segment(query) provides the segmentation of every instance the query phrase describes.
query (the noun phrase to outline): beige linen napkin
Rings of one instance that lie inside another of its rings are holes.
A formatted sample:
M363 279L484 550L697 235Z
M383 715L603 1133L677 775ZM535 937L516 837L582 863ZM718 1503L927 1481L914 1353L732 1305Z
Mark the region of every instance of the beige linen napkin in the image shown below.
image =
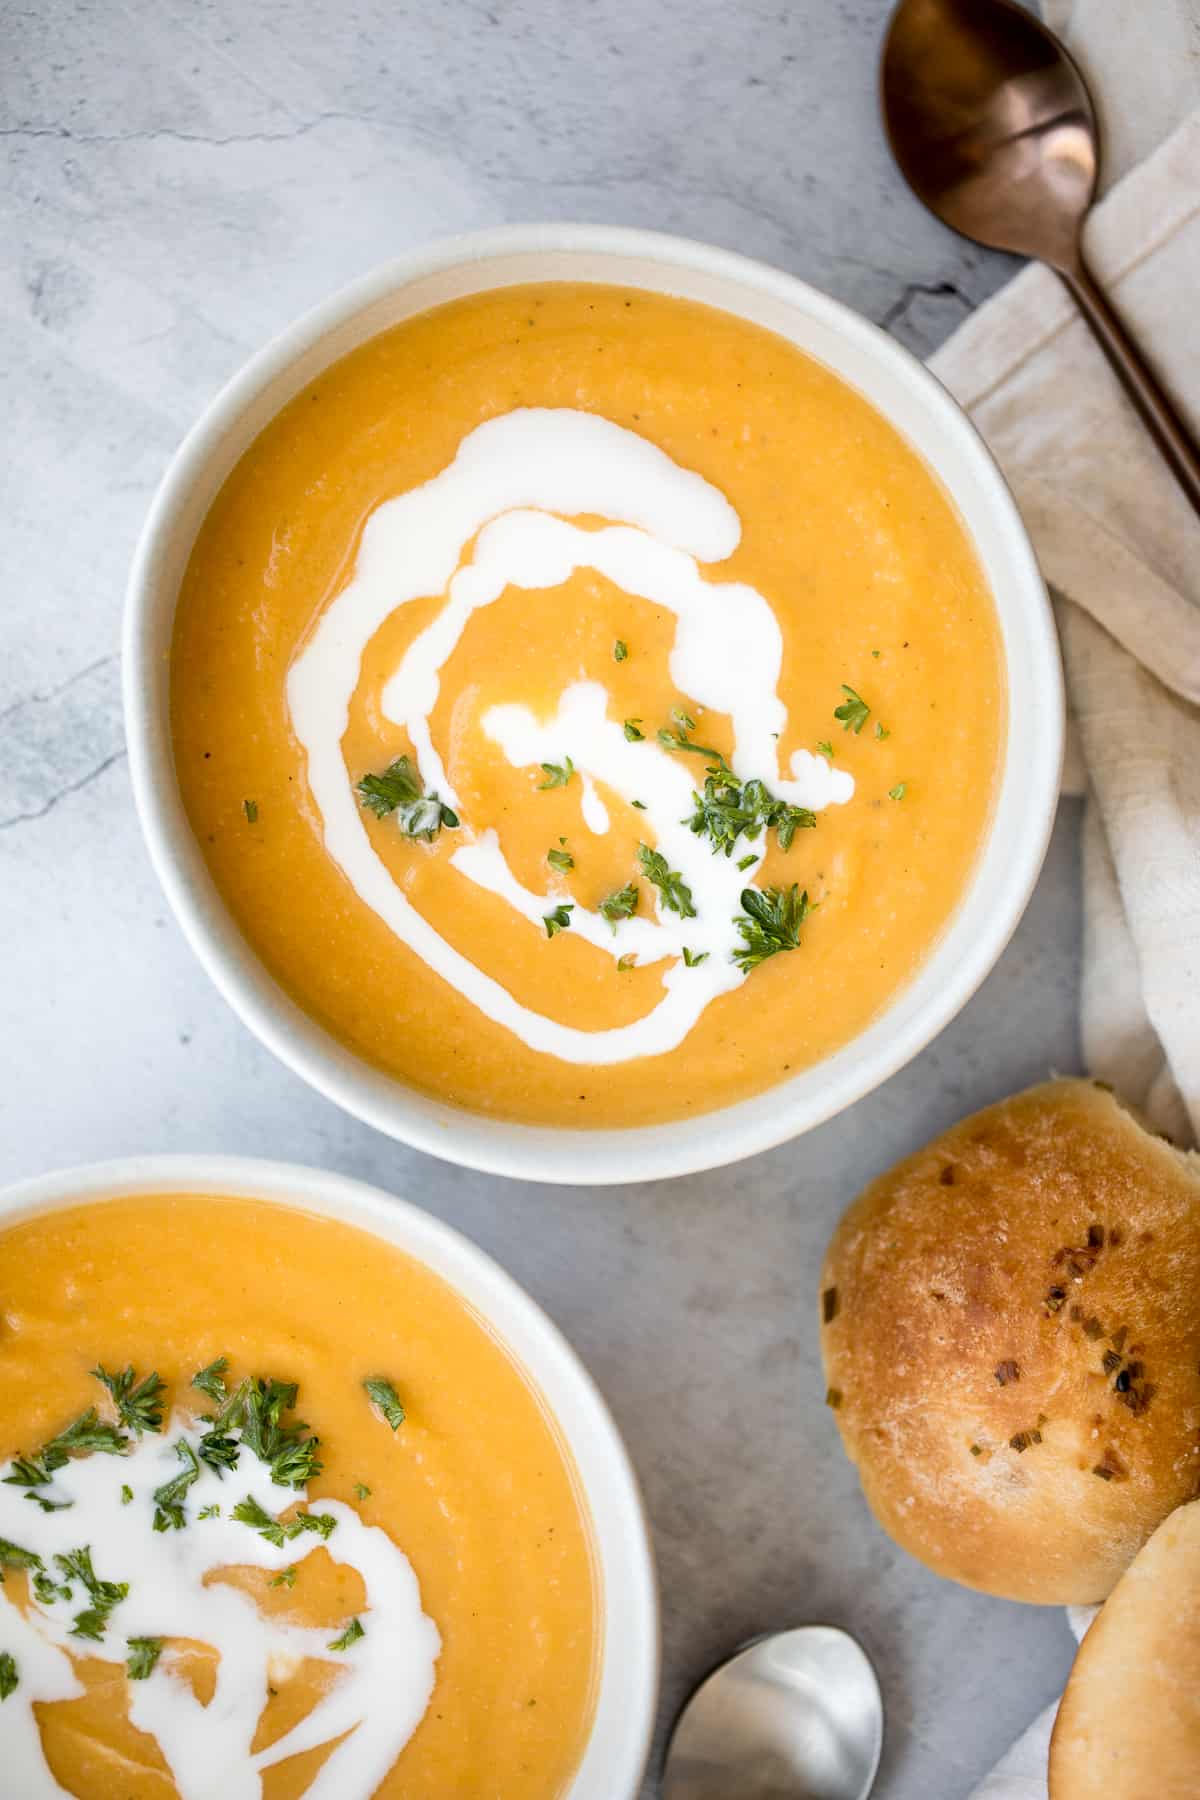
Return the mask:
M1055 276L1031 267L963 325L930 365L972 414L1014 489L1056 601L1075 733L1074 771L1085 791L1083 1049L1088 1069L1113 1083L1178 1142L1200 1140L1200 528ZM1123 162L1150 151L1109 193L1089 222L1091 264L1196 431L1200 425L1200 0L1049 0L1049 22L1082 32L1071 44L1120 124L1109 138ZM1050 1706L975 1792L972 1800L1045 1800L1047 1749L1056 1707ZM1094 1611L1072 1609L1071 1628L1081 1637Z
M1031 267L963 325L930 365L971 412L1014 489L1057 603L1071 703L1089 783L1084 855L1085 936L1082 1027L1085 1060L1180 1142L1200 1135L1200 526L1055 276ZM1097 207L1087 237L1093 266L1196 430L1200 421L1200 108Z

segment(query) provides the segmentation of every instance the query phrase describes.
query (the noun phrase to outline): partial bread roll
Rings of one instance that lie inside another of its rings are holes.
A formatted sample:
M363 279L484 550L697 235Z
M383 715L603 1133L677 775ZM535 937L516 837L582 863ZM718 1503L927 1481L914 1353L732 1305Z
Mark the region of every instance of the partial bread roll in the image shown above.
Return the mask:
M895 1540L942 1576L1003 1597L1040 1603L1091 1602L1105 1598L1161 1519L1200 1491L1200 1164L1144 1130L1107 1091L1081 1080L1061 1080L1028 1091L971 1117L873 1183L850 1208L830 1244L821 1284L822 1342L830 1404L873 1511Z
M1059 1710L1049 1750L1049 1800L1195 1800L1200 1791L1200 1502L1178 1509L1159 1527L1121 1580L1083 1640Z

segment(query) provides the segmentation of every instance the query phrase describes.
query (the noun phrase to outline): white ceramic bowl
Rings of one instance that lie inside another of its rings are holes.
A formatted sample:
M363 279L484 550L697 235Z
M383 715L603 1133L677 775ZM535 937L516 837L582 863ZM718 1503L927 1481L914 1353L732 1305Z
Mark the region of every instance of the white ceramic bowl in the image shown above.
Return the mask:
M792 277L725 251L652 233L597 226L517 226L436 243L391 262L309 313L253 358L215 400L179 449L157 493L134 559L126 610L124 668L126 725L133 788L149 850L169 900L193 948L228 1001L265 1044L313 1086L355 1115L398 1139L470 1167L545 1181L613 1183L681 1174L730 1162L794 1136L839 1112L908 1062L964 1005L999 957L1029 899L1045 853L1057 801L1064 716L1059 650L1044 586L1013 499L983 443L954 401L918 361L873 325ZM947 930L912 981L868 1028L836 1053L759 1096L699 1117L657 1126L600 1130L531 1127L472 1114L420 1094L363 1062L310 1018L274 983L227 915L185 817L174 775L168 713L169 651L177 592L199 525L236 461L279 409L331 363L373 335L439 303L497 287L543 280L602 281L673 294L709 304L777 332L839 374L895 426L937 475L965 521L995 598L1007 661L1008 723L1006 762L989 835L966 896Z
M258 1198L336 1219L395 1246L432 1269L486 1321L544 1400L574 1460L590 1516L602 1595L602 1649L595 1715L582 1764L563 1800L635 1800L644 1771L655 1717L659 1674L658 1599L649 1531L635 1474L609 1411L588 1373L555 1325L495 1262L463 1235L410 1203L338 1174L280 1162L222 1156L158 1155L87 1165L35 1178L0 1191L0 1227L57 1208L132 1194L197 1192Z

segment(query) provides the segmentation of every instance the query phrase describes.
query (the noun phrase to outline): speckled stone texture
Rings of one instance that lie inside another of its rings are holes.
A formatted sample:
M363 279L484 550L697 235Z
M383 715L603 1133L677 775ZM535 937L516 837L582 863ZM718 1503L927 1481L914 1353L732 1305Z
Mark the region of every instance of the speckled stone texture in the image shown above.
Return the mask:
M458 1172L393 1145L320 1101L257 1046L220 1001L166 913L131 811L119 717L117 647L122 588L135 533L165 460L199 408L259 342L332 288L422 237L510 220L583 218L663 228L726 244L804 275L926 352L1009 273L1009 265L951 237L920 211L889 164L874 110L883 0L563 0L383 4L383 0L157 0L153 6L5 0L0 9L0 276L3 281L0 674L0 1179L127 1151L196 1148L283 1156L339 1168L404 1193L467 1231L500 1258L566 1328L608 1395L643 1477L657 1541L665 1612L664 1726L691 1684L728 1649L763 1628L808 1620L844 1622L878 1660L889 1712L882 1794L889 1800L949 1800L965 1791L1064 1680L1072 1643L1058 1615L1010 1607L940 1584L896 1551L871 1523L822 1403L813 1289L823 1245L840 1210L866 1178L965 1111L1056 1069L1077 1068L1078 883L1075 805L1066 803L1040 887L1011 948L972 1005L910 1068L840 1119L783 1149L721 1174L620 1192L521 1186Z

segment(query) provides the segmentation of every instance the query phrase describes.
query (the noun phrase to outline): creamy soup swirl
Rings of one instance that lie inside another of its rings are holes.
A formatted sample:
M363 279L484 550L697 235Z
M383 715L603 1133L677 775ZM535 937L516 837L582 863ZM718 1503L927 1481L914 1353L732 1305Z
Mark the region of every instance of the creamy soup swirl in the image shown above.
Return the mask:
M699 772L649 736L630 742L600 682L580 681L562 691L555 716L543 720L517 701L489 708L482 727L515 767L569 760L582 782L584 826L595 837L610 830L605 794L642 809L647 838L691 891L695 916L677 916L656 899L655 919L631 917L614 927L597 911L573 904L570 929L613 959L666 963L663 998L643 1017L618 1027L590 1030L567 1025L527 1006L445 939L402 893L370 842L341 749L365 649L398 607L444 593L441 612L412 642L382 691L383 715L408 734L425 787L453 808L458 800L430 730L442 670L475 613L506 591L555 588L579 568L591 568L630 594L671 612L677 623L669 670L682 699L695 710L727 713L733 728L732 770L739 781L761 780L779 800L815 812L853 798L854 778L819 755L797 749L781 774L777 745L788 715L777 691L783 655L783 633L769 600L747 583L712 581L701 568L729 557L742 536L738 515L717 488L635 433L595 415L565 408L522 408L488 421L464 436L453 462L432 480L377 507L366 524L352 579L327 608L288 671L287 700L329 853L363 901L430 967L475 1007L530 1048L576 1064L611 1064L671 1051L685 1039L711 1001L747 978L734 960L740 897L763 861L765 832L736 859L718 854L685 823ZM536 931L560 897L519 883L490 822L465 818L452 866L505 901ZM583 516L620 522L596 529L574 523Z

